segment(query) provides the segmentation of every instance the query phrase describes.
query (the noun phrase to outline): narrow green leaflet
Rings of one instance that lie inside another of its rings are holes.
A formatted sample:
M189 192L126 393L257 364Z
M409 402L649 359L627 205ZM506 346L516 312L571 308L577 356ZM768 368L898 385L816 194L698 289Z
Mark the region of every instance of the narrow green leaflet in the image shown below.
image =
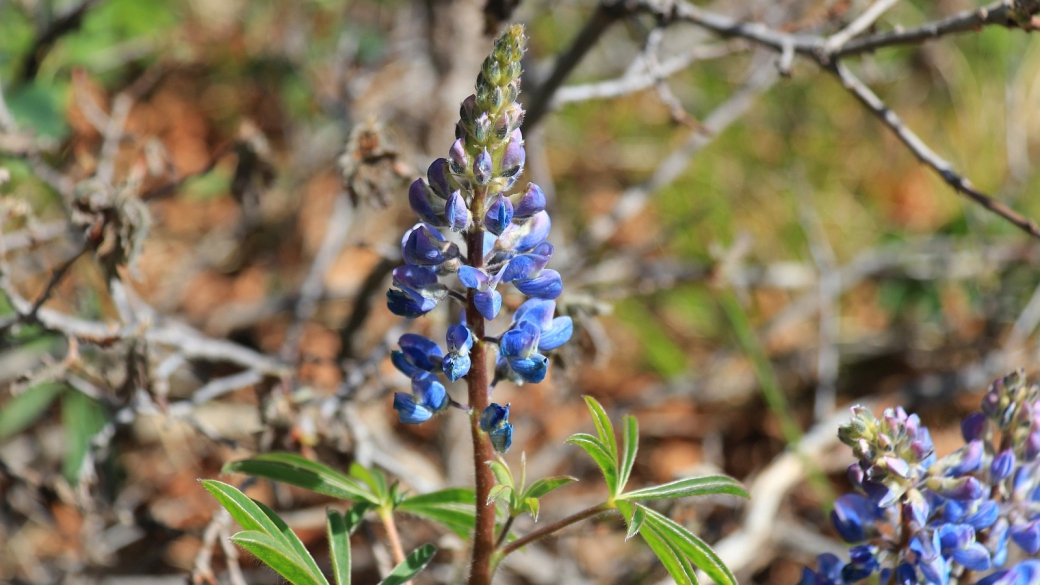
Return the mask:
M266 505L261 502L253 500L255 503L277 528L282 537L282 540L290 545L297 555L299 560L303 562L313 575L320 577L323 583L325 580L320 569L306 548L297 536L279 516Z
M613 427L607 414L600 403L590 396L585 396L584 398L592 416L599 438L603 443L611 457L616 461L618 454L618 449Z
M578 433L567 439L568 443L581 447L589 454L600 468L603 474L612 496L618 495L618 472L616 458L612 457L607 448L600 440L585 433Z
M231 537L232 542L247 550L274 570L293 585L326 585L324 578L317 580L302 563L298 558L284 549L282 543L274 537L259 531L250 530L237 533Z
M652 509L644 508L646 516L642 530L645 539L647 529L654 531L656 535L668 542L674 550L691 561L694 565L702 570L718 585L736 585L737 581L729 569L709 546L682 526Z
M0 408L0 442L24 430L32 425L51 405L65 387L62 383L43 383L31 387L8 401Z
M74 485L78 483L80 472L94 436L106 425L105 409L100 402L77 391L69 391L62 394L62 426L64 430L66 439L66 447L63 465L63 474L68 481Z
M488 461L487 464L492 470L498 484L512 488L515 488L514 479L510 469L504 464L498 461Z
M714 475L702 477L682 479L662 485L642 489L622 494L618 498L633 501L682 498L680 497L725 494L748 498L748 494L745 488L738 481L726 476Z
M695 574L688 562L684 562L680 553L664 538L652 528L648 528L641 531L643 539L652 549L677 585L697 585L698 581Z
M380 470L371 470L355 462L350 465L349 471L349 475L368 485L376 499L381 502L387 502L390 496L385 476Z
M202 480L202 484L230 514L235 521L246 531L258 531L266 534L279 535L279 539L281 533L279 529L255 502L240 491L232 486L216 480Z
M398 505L396 511L405 512L428 519L441 524L462 537L468 538L475 524L475 509L476 499L475 492L468 488L450 488L407 498Z
M489 493L487 504L489 504L497 500L501 501L507 504L512 505L514 501L514 492L512 487L500 484L493 486Z
M330 557L332 570L336 585L351 585L351 566L350 531L343 515L336 511L329 509L327 513L327 534L330 550Z
M348 509L344 515L344 521L349 534L353 534L357 529L366 514L377 507L369 502L358 502Z
M631 415L626 415L623 421L623 443L622 456L620 461L619 480L619 491L624 489L627 483L632 471L638 447L638 423L635 417Z
M236 472L261 477L290 484L323 494L347 500L364 501L378 505L382 503L378 497L360 481L322 464L291 453L270 453L257 456L250 459L228 463L223 469L223 473Z
M523 497L530 498L541 498L552 491L570 483L578 481L577 478L566 476L555 476L557 477L544 478L536 481L524 492Z
M425 568L427 564L431 561L437 551L436 547L431 544L427 544L414 551L387 576L379 585L400 585L408 581Z
M645 520L645 512L641 506L625 501L618 501L616 505L618 509L622 514L627 525L626 541L630 539L639 533Z

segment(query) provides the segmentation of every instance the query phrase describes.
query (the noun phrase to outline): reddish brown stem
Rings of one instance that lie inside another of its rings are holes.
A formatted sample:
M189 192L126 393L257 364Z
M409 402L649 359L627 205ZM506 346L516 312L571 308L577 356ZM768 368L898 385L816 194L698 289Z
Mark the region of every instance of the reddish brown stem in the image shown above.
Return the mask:
M485 320L477 309L474 300L476 291L470 288L467 293L466 308L467 323L476 341L471 351L472 365L467 377L469 399L471 432L474 452L476 501L476 519L473 538L473 553L470 572L469 585L491 585L491 557L495 547L495 504L488 504L488 497L495 481L491 468L486 464L495 457L488 437L479 427L480 415L489 403L489 384L487 360L487 344L483 341L485 334ZM474 268L484 267L483 246L483 228L477 223L467 235L467 263ZM482 216L485 193L476 193L471 207L475 219Z

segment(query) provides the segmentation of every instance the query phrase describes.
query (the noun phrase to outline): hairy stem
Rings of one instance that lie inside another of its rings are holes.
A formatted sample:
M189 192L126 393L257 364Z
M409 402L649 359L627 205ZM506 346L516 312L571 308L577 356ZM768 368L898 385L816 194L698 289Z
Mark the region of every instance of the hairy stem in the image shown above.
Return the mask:
M501 549L501 555L504 557L520 548L545 537L565 527L609 510L614 509L607 503L603 503L578 512L540 529L514 541Z
M470 412L470 423L474 454L476 501L476 519L473 538L473 549L469 585L491 585L491 557L495 547L495 508L493 503L488 504L488 498L495 481L491 468L486 464L495 457L489 439L479 426L480 415L489 404L489 386L487 362L487 345L483 340L485 333L485 320L476 307L474 299L476 290L468 289L466 301L466 318L476 342L471 350L472 365L467 377ZM471 207L475 221L467 236L467 264L475 268L482 268L484 264L483 246L484 230L478 219L482 217L486 193L485 189L476 191Z
M386 530L387 536L391 546L391 550L395 564L399 564L404 561L405 557L399 534L396 527L392 512L387 511L379 513L380 518Z

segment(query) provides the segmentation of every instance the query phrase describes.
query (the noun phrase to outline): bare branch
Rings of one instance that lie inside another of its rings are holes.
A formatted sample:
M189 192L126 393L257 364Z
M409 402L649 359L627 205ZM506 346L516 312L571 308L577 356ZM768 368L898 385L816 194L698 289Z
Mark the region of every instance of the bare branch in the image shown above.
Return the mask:
M828 38L825 44L825 48L828 53L833 53L842 47L850 40L868 29L888 10L896 4L900 0L876 0L872 5L850 24L842 30Z
M970 181L959 174L953 169L951 164L936 153L905 125L901 118L861 81L841 62L835 64L832 70L841 80L846 89L853 93L858 100L875 114L911 150L918 160L934 169L944 181L957 191L1033 236L1040 239L1040 227L1034 222L1006 205L979 191Z

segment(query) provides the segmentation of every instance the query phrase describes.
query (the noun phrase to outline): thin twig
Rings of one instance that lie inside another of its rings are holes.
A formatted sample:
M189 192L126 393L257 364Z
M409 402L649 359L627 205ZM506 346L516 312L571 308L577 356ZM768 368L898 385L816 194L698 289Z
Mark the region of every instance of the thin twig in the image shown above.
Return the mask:
M828 38L825 44L825 48L827 52L832 54L843 46L850 40L870 28L882 15L900 1L898 0L876 0L870 7L851 23L842 30Z
M529 544L552 534L570 525L597 515L604 512L611 510L606 504L598 504L571 515L551 524L545 526L510 543L501 549L501 555L506 556L515 551Z
M831 69L841 80L844 86L848 90L894 132L899 139L911 150L918 160L932 168L948 184L957 191L1036 238L1040 239L1040 227L1036 223L1004 204L981 192L967 179L956 172L950 163L938 155L911 130L907 127L901 118L843 64L839 62Z
M806 191L799 198L800 218L809 243L810 252L820 273L818 289L820 302L819 313L819 347L817 361L817 384L814 408L814 416L817 421L822 420L833 412L836 402L836 384L839 372L840 356L838 345L840 333L840 312L838 304L841 290L840 273L837 269L835 255L818 215L810 200L812 194Z
M38 311L49 298L57 286L71 267L87 250L88 246L84 245L70 258L57 268L51 276L46 286L42 292L33 303L25 317L26 321L35 321Z

